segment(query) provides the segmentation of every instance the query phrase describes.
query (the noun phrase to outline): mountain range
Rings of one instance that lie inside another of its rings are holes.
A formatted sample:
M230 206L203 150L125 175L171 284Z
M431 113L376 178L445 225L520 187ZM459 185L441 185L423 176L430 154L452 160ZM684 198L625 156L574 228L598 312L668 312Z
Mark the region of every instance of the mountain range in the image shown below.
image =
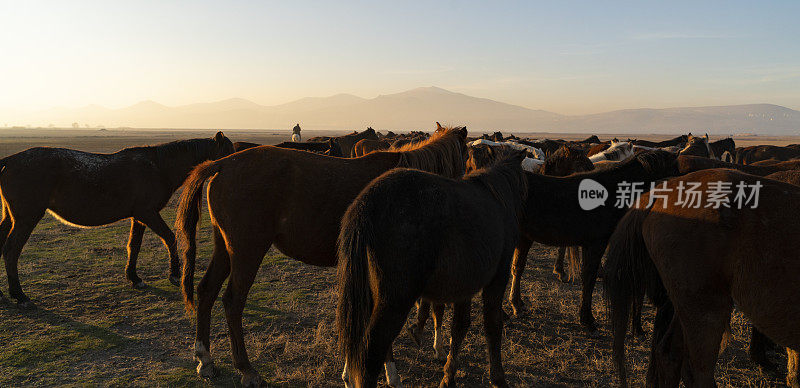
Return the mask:
M707 132L718 135L741 133L783 135L800 134L800 111L772 104L760 104L654 109L627 109L587 115L563 115L466 95L435 87L422 87L395 94L379 95L371 100L347 94L340 94L328 97L308 97L281 105L265 106L244 99L236 98L215 102L170 107L151 101L144 101L125 108L111 109L96 105L76 109L56 108L24 114L0 112L0 123L9 122L38 126L69 126L74 123L111 127L156 128L288 129L298 122L303 128L316 129L355 130L370 126L382 130L431 130L435 121L456 125L463 125L480 132L493 131L583 133L662 133Z

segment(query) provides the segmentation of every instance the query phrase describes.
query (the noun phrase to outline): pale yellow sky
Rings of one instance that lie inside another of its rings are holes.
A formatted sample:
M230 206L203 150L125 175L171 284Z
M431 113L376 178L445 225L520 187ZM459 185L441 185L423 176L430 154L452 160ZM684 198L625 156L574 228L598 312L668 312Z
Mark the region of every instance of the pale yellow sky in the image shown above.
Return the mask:
M797 2L772 2L767 5L752 5L747 2L644 4L620 6L587 4L581 8L565 4L453 2L353 3L324 4L299 2L194 2L8 1L0 3L0 50L0 111L95 104L117 108L145 100L177 105L242 97L267 106L305 97L349 93L368 98L428 85L514 104L566 114L591 113L624 108L769 103L800 109L800 28L794 19L800 9Z

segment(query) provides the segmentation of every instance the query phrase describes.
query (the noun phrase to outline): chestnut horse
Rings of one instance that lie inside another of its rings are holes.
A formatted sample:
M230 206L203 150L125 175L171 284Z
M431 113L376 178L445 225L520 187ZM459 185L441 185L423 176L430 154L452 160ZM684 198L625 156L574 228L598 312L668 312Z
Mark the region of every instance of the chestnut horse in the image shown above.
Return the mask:
M23 151L0 160L0 196L2 200L3 216L0 222L0 248L5 262L10 294L21 306L28 307L33 305L21 288L18 275L18 259L23 246L47 210L65 224L82 227L102 226L125 218L131 218L126 277L137 288L145 286L136 272L136 263L144 231L146 226L155 232L167 247L170 258L170 280L176 285L180 277L180 267L176 251L174 234L160 216L159 212L195 166L204 161L220 158L233 152L232 142L219 131L213 138L177 141L155 146L127 148L112 154L98 154L60 148L38 147Z
M454 303L454 311L450 350L440 387L454 386L460 348L470 324L471 297L480 291L483 302L483 320L490 366L490 382L495 387L507 387L501 360L502 323L502 299L508 279L511 258L519 236L518 220L525 198L526 180L521 164L526 154L521 151L510 151L490 167L473 172L462 180L455 180L419 171L404 169L392 170L371 182L352 203L343 217L339 241L337 329L340 353L345 357L344 383L357 388L376 386L380 369L412 306L419 297L439 303Z
M359 157L375 151L386 150L391 146L391 142L384 139L377 140L367 139L362 139L357 142L354 146L353 150L352 157Z
M381 151L352 159L327 157L311 153L266 146L249 149L219 160L198 165L187 180L180 203L176 223L180 239L184 242L182 290L187 310L196 312L197 329L194 354L199 362L198 371L202 376L214 375L213 363L209 352L210 312L225 279L229 279L223 298L230 335L234 365L242 374L242 385L247 386L258 385L262 380L249 363L242 331L242 313L248 293L265 254L272 244L286 255L309 264L321 266L336 266L336 242L342 216L350 203L369 182L383 173L395 167L415 168L454 178L464 174L466 147L466 128L460 127L439 133L427 141L398 151ZM214 232L214 249L208 269L198 286L198 304L194 306L193 283L196 251L195 232L199 217L201 189L208 179L207 201Z
M639 205L631 209L620 222L610 241L605 284L614 332L614 362L619 372L622 386L626 386L624 343L629 308L636 295L647 293L657 307L647 384L677 387L681 379L688 386L715 386L714 371L721 345L730 330L731 313L734 305L766 336L788 350L788 385L798 387L800 332L797 327L800 309L796 302L800 297L796 280L800 275L800 217L800 187L727 169L713 169L700 171L665 181L664 190L657 198L652 192L643 196ZM712 190L712 182L730 182L733 189L717 198L731 207L716 206L705 196L691 206L679 206L679 188L690 182L700 183L699 192ZM737 203L740 183L751 187ZM755 185L760 185L757 197L751 197Z
M515 251L512 269L512 284L509 297L515 316L524 309L520 291L520 283L527 260L528 251L534 241L554 246L582 246L581 274L583 291L580 309L580 321L586 330L595 332L596 328L591 306L592 296L598 271L607 242L620 218L625 214L627 208L615 206L614 194L620 182L642 182L641 188L650 189L650 182L677 175L676 155L665 151L647 151L634 156L627 161L605 170L579 173L564 177L553 177L527 173L529 191L522 223L520 242ZM585 179L591 179L606 188L605 205L586 211L579 204L579 185Z

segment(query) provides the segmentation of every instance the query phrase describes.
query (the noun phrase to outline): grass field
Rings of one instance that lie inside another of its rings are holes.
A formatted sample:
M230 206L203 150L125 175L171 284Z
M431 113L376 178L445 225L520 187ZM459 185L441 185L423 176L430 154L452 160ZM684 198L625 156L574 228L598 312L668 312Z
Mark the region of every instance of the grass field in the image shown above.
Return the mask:
M221 302L215 305L212 326L212 353L221 375L205 381L196 376L191 350L194 339L194 319L185 315L178 290L166 280L168 261L165 247L151 231L146 233L139 259L139 274L149 286L140 290L132 289L124 278L125 247L129 225L127 221L92 229L67 227L48 215L42 220L26 246L20 260L21 285L37 307L31 310L21 310L11 301L0 303L0 386L44 385L197 386L208 385L237 386L239 377L231 364L229 343ZM246 308L244 322L250 360L270 386L340 386L342 363L335 351L334 316L335 294L335 269L307 266L270 250L259 271ZM599 284L595 297L595 314L602 328L597 336L584 335L576 321L580 286L557 282L550 270L556 249L534 244L522 289L530 312L506 323L503 342L504 366L511 386L608 386L617 383L611 362L610 335ZM742 315L736 312L732 324L733 339L720 358L717 371L718 383L724 386L781 386L786 366L775 376L761 374L746 356L750 332ZM395 352L400 373L406 386L436 386L442 375L442 364L432 356L432 331L426 332L425 348L419 350L405 334L397 338ZM488 386L488 372L478 302L473 307L473 324L464 344L458 378L463 386ZM629 340L628 356L631 377L635 385L642 386L648 352L648 340ZM137 135L126 139L82 139L64 140L71 147L107 151L126 142L155 143ZM204 271L211 249L209 223L206 216L199 234L198 279ZM35 144L33 140L2 138L0 144L2 150ZM175 198L161 213L170 225L174 220ZM652 309L645 310L645 327L649 334ZM785 354L772 354L773 360L785 364ZM3 275L0 282L7 297L7 284ZM449 314L444 327L449 328Z

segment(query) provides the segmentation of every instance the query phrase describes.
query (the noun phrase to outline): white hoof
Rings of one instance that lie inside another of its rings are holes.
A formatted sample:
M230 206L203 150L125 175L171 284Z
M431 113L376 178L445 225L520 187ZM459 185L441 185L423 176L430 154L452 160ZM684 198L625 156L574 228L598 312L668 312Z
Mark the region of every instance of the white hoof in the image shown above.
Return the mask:
M385 365L385 369L387 385L391 387L398 388L402 388L402 384L401 379L397 372L396 366L394 362L386 362Z

